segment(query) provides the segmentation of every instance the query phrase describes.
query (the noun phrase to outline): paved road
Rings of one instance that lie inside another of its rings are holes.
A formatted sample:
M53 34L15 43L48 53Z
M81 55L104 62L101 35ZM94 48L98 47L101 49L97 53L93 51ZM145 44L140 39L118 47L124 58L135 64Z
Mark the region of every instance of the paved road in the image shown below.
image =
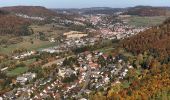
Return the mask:
M90 81L91 75L91 69L88 65L88 72L86 74L84 86L82 87L81 91L84 91L88 85Z
M77 96L78 98L82 96L81 95L87 87L90 81L91 75L91 68L92 67L88 66L88 70L85 77L85 81L83 86L80 91L79 91Z

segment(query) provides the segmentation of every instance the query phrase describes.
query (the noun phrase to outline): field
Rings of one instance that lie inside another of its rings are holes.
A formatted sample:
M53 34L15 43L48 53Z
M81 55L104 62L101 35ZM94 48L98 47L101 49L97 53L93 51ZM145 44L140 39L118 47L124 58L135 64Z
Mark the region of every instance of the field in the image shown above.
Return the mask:
M7 54L13 53L11 52L17 49L24 49L22 48L29 50L35 50L43 48L52 47L50 46L55 46L56 44L57 43L52 43L48 41L43 41L37 38L38 33L41 32L45 33L45 37L48 39L53 38L51 37L56 38L61 34L67 30L63 30L56 27L53 27L53 25L42 25L44 26L31 25L30 27L33 29L34 33L33 35L28 36L24 36L20 37L23 38L23 41L18 43L9 45L3 46L0 45L0 53ZM7 38L11 38L7 36L6 37L7 41L9 39ZM18 39L14 40L17 41L17 40ZM3 36L2 38L4 38Z
M102 52L106 54L112 54L112 53L115 48L109 47L105 48L104 48L97 50L101 52Z
M18 49L24 48L28 50L36 50L41 48L45 48L50 46L54 46L55 44L56 43L52 43L48 41L34 40L33 41L34 43L33 44L30 42L25 40L24 42L23 40L23 42L11 45L8 45L8 46L4 48L5 47L0 47L0 52L5 54L9 54L12 53L13 50Z
M7 76L11 77L21 75L19 74L25 73L28 69L28 67L19 67L15 68L15 69L11 71L7 71Z
M62 33L69 31L64 27L53 24L45 24L47 25L40 26L36 25L32 25L30 26L33 30L36 35L37 33L41 32L45 33L47 37L51 37L52 36L54 38L58 37L59 35L64 34Z
M133 16L132 15L129 19L129 20L128 24L136 26L154 26L162 23L167 17L166 16L162 16L148 17L147 17Z
M37 60L34 58L33 59L29 59L23 62L27 65L28 66Z

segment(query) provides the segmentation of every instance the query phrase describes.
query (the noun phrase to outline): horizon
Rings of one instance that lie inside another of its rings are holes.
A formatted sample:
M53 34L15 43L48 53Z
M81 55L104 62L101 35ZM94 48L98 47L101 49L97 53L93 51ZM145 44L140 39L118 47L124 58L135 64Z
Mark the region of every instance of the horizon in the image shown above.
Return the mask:
M117 9L121 8L119 9L123 8L121 9L126 8L137 7L141 7L139 6L144 7L170 7L170 6L158 6L144 5L137 5L133 6L121 7L114 7L100 6L102 7L98 6L87 7L81 8L51 8L41 5L43 6L39 5L16 5L12 6L0 6L0 8L7 7L23 7L21 6L26 7L30 7L28 6L33 7L44 7L48 9L80 9L93 8L114 8L112 9L116 8L114 9L119 8Z
M16 0L10 1L12 0L7 0L3 1L1 0L0 8L1 7L18 6L42 6L48 8L65 9L79 8L77 9L86 8L90 8L101 7L118 8L123 8L139 6L146 6L163 7L170 7L170 0L166 0L162 1L158 0L149 0L151 1L143 0L119 0L121 1L113 0L106 0L108 1L102 0L98 0L86 1L78 0L74 0L74 2L70 0L54 1L56 0L35 0L37 1L31 0L23 0L25 1Z

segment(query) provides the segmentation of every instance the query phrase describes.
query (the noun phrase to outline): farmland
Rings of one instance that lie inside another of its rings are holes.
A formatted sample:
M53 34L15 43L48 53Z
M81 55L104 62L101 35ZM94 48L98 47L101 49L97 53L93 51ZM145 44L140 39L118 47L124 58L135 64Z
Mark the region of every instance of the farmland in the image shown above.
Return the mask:
M4 54L11 54L14 50L19 49L34 50L40 49L43 48L50 47L56 45L56 43L52 43L47 40L51 38L51 37L56 38L64 32L63 30L52 29L52 25L45 25L43 26L33 25L29 27L32 28L34 32L34 34L29 36L11 37L14 39L10 41L15 41L15 43L13 44L8 43L7 45L7 43L3 44L1 44L0 48L0 52ZM40 40L38 34L40 32L41 32L45 34L45 36L46 40ZM9 36L1 36L0 39L1 39L1 37L6 41L8 41Z
M48 41L34 40L33 41L34 43L33 44L28 41L24 41L16 44L10 45L9 45L6 47L0 47L0 52L6 54L8 54L13 53L11 52L17 49L24 49L22 48L29 50L34 50L47 47L55 45L55 43L51 43Z
M129 20L128 24L135 26L153 26L161 24L167 17L165 16L161 16L147 17L133 16L129 18Z

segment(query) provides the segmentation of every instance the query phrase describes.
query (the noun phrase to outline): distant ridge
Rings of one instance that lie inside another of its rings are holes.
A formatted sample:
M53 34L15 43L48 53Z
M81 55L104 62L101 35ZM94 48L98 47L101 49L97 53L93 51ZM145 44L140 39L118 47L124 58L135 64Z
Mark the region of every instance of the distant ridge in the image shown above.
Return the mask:
M114 14L116 12L123 12L123 14L133 15L142 16L161 16L170 15L170 7L164 7L148 6L139 6L141 5L133 7L122 8L118 8L104 7L98 7L82 8L72 8L68 9L70 8L57 9L53 9L53 11L60 12L65 11L71 13L80 13L81 11L81 14Z
M122 14L132 15L145 16L164 16L169 15L170 10L169 12L170 8L170 7L159 7L145 6L138 6L134 7L130 7L126 9L128 10Z
M77 9L79 8L75 9L77 8L63 9L53 9L54 11L59 12L66 11L70 13L77 13L81 12L81 14L114 14L116 12L122 11L126 10L122 8L118 8L104 7L93 7L89 8L85 8Z
M57 14L51 10L44 7L38 6L12 6L10 7L4 7L0 8L2 10L7 11L11 13L18 13L25 14L29 16L34 16L45 17L54 16Z

